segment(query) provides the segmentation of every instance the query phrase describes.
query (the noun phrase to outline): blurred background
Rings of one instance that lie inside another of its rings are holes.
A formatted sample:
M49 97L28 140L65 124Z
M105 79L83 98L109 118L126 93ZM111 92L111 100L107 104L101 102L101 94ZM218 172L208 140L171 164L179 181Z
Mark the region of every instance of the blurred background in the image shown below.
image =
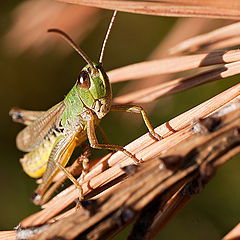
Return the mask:
M46 30L51 27L61 28L71 35L92 60L97 61L99 57L101 47L112 13L109 11L51 2L46 0L39 1L24 1L20 4L16 1L1 3L0 13L0 77L1 81L0 94L1 109L0 114L0 182L1 186L0 209L0 230L13 229L22 219L39 210L31 201L30 197L36 186L35 180L27 176L23 171L19 161L23 154L15 147L15 137L22 128L19 124L12 122L8 114L11 107L15 106L31 110L46 110L63 99L75 82L79 72L85 63L80 56L76 53L62 40L54 34L47 34ZM194 239L219 239L239 222L240 208L239 173L240 169L239 156L219 169L216 176L206 187L201 194L194 197L191 201L163 230L156 239ZM106 48L103 64L106 71L119 67L138 62L145 61L159 45L165 43L167 38L176 24L179 24L179 20L175 18L149 16L119 13ZM190 90L160 99L152 103L143 105L149 114L152 125L155 127L224 90L238 82L237 77L212 83ZM146 132L146 128L143 123L140 116L118 113L109 113L100 124L113 144L125 145ZM199 32L206 32L217 26L226 25L227 21L210 20L204 22ZM127 83L113 84L113 93L115 97L128 88ZM129 229L119 234L115 239L123 239ZM93 154L104 154L104 151L93 151ZM173 42L181 41L176 36ZM191 36L192 27L189 31L189 36ZM161 57L167 55L166 50ZM129 85L129 89L134 87Z

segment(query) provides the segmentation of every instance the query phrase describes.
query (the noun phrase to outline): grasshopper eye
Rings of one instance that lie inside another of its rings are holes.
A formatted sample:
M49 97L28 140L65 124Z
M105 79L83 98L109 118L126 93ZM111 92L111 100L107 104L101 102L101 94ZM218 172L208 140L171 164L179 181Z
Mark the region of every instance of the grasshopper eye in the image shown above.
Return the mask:
M86 90L90 88L90 80L89 75L86 71L82 70L84 71L81 71L78 77L77 84L78 82L78 84L81 88Z

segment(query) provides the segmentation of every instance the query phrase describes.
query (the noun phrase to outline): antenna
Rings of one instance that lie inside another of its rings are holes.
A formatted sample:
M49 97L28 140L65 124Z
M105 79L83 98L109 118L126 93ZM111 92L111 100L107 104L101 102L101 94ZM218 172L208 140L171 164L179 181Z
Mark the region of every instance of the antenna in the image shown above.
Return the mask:
M116 10L115 10L111 19L107 32L104 39L102 47L101 52L99 59L99 63L102 64L102 63L104 52L106 45L107 42L112 28L114 22L118 11Z
M83 51L83 50L78 47L77 45L66 33L59 29L51 28L46 31L51 33L51 32L59 34L62 38L66 41L78 52L89 65L93 73L96 69L95 68L92 61L90 59Z

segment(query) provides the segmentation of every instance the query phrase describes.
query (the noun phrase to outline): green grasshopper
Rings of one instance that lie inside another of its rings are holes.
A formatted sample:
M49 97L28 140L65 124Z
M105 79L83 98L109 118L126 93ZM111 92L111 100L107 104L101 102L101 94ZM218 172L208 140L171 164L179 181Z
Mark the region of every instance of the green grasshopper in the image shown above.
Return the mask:
M48 32L57 33L67 41L83 58L88 63L79 73L76 83L64 99L64 100L54 106L45 112L31 111L14 108L9 112L13 120L28 125L17 136L16 141L17 147L22 151L27 152L20 161L24 170L30 177L41 178L41 182L35 192L33 200L35 204L43 204L44 195L58 172L63 171L66 175L80 191L80 198L83 199L82 187L65 166L68 162L76 146L82 145L87 139L92 148L113 150L122 152L129 157L137 164L141 162L138 158L123 147L118 145L100 144L97 139L95 132L95 127L97 127L101 119L110 111L119 111L142 114L143 119L149 131L151 137L157 140L162 139L154 130L151 125L144 110L140 106L120 105L112 105L112 92L110 83L107 75L102 66L102 62L105 46L117 12L115 11L110 23L106 36L103 43L100 59L98 64L92 62L89 58L73 41L67 34L58 29L49 29ZM83 170L82 174L86 174L87 159L83 164Z

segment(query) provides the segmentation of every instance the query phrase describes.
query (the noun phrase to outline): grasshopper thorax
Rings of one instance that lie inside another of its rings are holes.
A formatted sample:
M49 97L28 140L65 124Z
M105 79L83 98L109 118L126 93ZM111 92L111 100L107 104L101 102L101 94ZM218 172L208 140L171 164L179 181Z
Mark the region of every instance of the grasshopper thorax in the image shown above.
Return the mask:
M84 105L95 113L99 119L103 118L109 111L111 107L112 101L112 92L110 83L107 75L101 65L102 64L97 64L93 63L94 69L88 65L81 70L78 77L76 85L76 89L79 96Z

